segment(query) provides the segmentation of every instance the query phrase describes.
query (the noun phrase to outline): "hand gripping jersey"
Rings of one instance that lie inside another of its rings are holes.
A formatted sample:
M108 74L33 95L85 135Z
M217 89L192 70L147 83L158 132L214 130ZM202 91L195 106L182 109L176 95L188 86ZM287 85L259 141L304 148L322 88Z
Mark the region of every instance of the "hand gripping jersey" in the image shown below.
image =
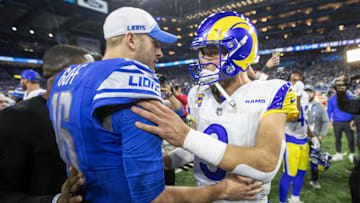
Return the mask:
M260 81L256 80L242 86L231 95L237 104L236 108L232 108L226 100L219 104L214 97L209 86L195 86L189 93L188 103L191 117L196 121L196 129L220 140L220 141L234 145L251 147L255 146L257 133L261 119L267 114L279 112L287 113L288 118L296 116L298 112L296 108L296 97L295 93L292 89L290 83L280 80ZM224 179L226 172L223 170L207 163L195 156L194 163L194 175L199 186L213 184ZM267 202L267 196L270 191L270 182L264 185L264 191L260 194L255 202ZM245 155L239 154L239 156L247 156ZM225 201L217 201L220 202L227 202Z
M297 122L292 122L288 121L286 124L285 131L286 135L288 135L296 138L297 139L303 139L307 138L308 121L309 101L308 95L304 90L301 97L301 103L300 108L299 117Z
M159 83L154 72L144 65L132 60L127 60L118 58L79 65L70 66L58 75L54 82L50 97L48 101L48 106L58 145L61 156L68 166L71 165L75 167L85 175L85 201L92 202L149 202L156 198L164 189L163 160L161 149L162 140L155 136L140 130L133 125L135 121L150 123L130 111L131 104L142 99L160 99L160 92ZM112 117L107 116L104 118L112 118L106 122L99 120L98 111L105 112L106 108Z

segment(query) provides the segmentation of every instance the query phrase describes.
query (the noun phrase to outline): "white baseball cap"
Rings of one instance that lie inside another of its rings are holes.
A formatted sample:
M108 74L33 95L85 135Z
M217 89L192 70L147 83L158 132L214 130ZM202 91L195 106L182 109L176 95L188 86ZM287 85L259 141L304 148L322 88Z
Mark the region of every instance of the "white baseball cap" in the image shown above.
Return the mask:
M162 42L167 43L174 43L177 39L176 35L171 34L160 29L160 28L156 21L149 13L144 10L138 8L128 7L122 7L113 11L106 17L105 22L103 26L104 36L105 39L108 39L112 37L126 34L128 32L139 33L143 33L147 34L153 38Z

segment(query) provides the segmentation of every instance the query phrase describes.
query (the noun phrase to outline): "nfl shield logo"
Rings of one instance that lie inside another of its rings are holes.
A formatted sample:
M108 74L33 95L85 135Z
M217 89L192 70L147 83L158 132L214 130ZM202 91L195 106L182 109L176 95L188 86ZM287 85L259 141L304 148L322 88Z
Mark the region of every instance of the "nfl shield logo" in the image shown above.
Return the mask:
M219 116L223 115L222 114L223 109L219 107L216 109L216 114Z

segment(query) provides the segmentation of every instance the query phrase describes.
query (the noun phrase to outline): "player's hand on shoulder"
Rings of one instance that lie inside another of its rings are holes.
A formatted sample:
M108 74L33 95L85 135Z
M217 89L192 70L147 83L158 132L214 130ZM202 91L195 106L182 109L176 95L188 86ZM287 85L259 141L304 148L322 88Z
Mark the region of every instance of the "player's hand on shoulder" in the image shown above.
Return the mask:
M156 100L149 100L145 101L141 101L136 104L142 108L136 106L132 106L131 110L135 113L157 125L151 125L145 124L139 121L135 122L135 126L140 129L159 136L164 139L171 144L178 147L183 147L184 141L190 129L176 113Z
M76 195L78 192L82 184L83 185L85 181L85 180L84 176L78 172L75 168L71 167L70 166L69 172L70 170L70 174L64 183L61 188L61 194L58 200L57 199L57 203L75 203L82 202L83 198L81 195Z
M263 183L250 178L244 177L237 175L232 174L228 174L226 178L225 178L223 182L225 186L224 192L227 200L251 200L256 199L256 194L257 194L262 191L263 191Z

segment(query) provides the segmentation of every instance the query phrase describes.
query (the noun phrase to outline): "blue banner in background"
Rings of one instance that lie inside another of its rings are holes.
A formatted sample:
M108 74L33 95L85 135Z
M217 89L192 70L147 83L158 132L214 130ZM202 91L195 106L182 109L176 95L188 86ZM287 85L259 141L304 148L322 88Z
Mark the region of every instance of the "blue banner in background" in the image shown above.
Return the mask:
M324 48L329 47L334 47L343 46L360 43L360 38L356 39L348 40L343 40L330 42L318 43L302 45L298 45L286 47L272 49L260 50L259 53L261 55L265 55L272 54L273 51L287 52L291 52L304 51ZM20 58L5 56L0 56L0 61L16 62L23 63L42 64L43 62L42 60L36 59L24 58ZM189 59L185 60L177 61L162 63L157 63L156 66L157 68L170 67L181 65L185 65L195 63L197 63L198 59ZM343 59L343 56L334 56L331 58L321 59L324 61L339 60ZM279 65L281 66L288 66L296 63L293 61L289 62L284 62ZM1 3L2 0L0 0Z
M288 52L304 51L318 49L329 47L334 47L343 46L360 43L360 38L356 39L348 40L343 40L330 42L318 43L302 45L298 45L286 47L272 49L260 50L259 53L261 55L265 55L272 54L273 51Z
M156 66L158 68L165 67L174 66L181 65L185 65L195 63L197 63L198 60L196 59L188 59L186 60L176 61L172 62L162 63L157 63Z
M23 63L40 64L44 63L43 62L43 60L36 59L26 58L9 57L7 56L0 56L0 61L14 62Z

